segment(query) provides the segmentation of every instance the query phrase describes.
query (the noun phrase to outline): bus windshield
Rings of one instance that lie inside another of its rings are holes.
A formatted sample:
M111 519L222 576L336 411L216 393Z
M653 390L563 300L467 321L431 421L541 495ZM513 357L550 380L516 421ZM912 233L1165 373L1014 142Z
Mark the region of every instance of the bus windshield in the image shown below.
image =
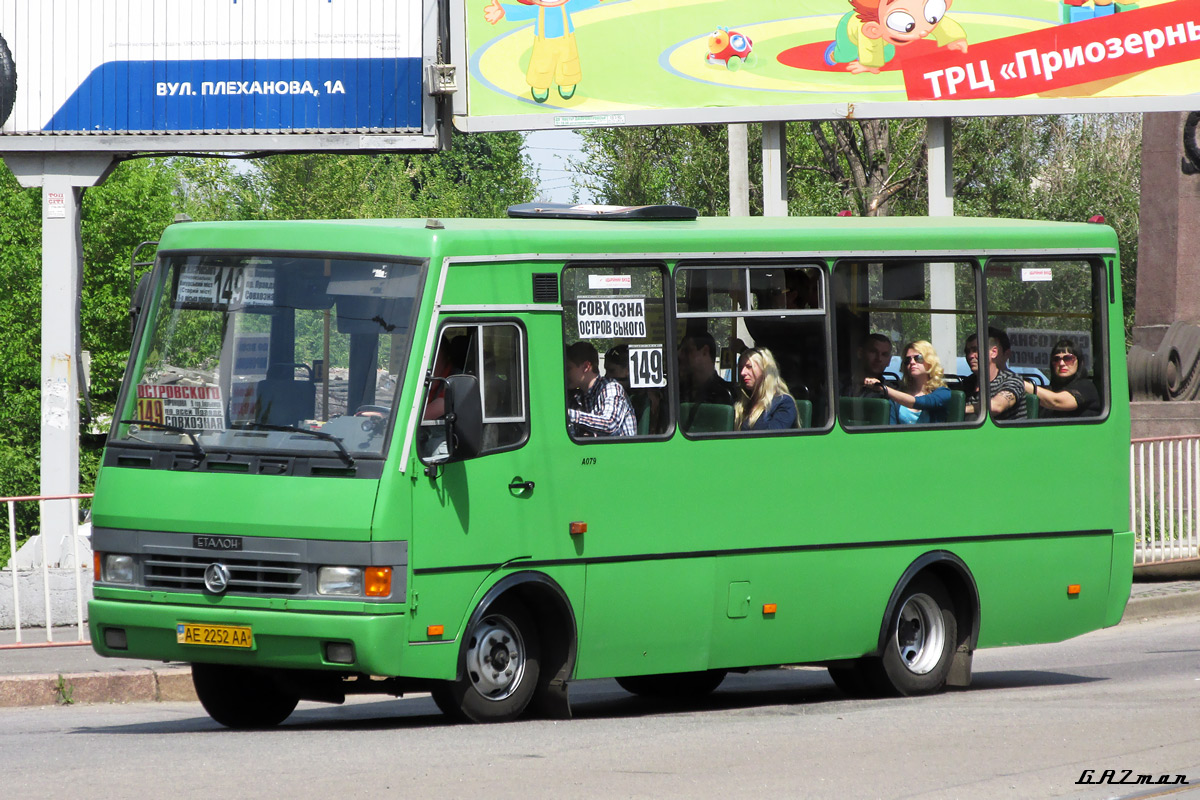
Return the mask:
M381 458L385 453L395 399L403 380L417 295L425 271L421 264L274 255L167 255L155 306L147 320L112 438L125 444L150 446L183 445L201 453L228 451L327 456L349 462L358 457Z

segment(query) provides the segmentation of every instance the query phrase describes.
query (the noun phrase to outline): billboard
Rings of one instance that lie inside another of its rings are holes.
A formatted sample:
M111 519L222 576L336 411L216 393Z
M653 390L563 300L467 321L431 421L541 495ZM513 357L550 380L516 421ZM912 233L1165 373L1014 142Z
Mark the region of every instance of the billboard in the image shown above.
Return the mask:
M561 0L475 0L455 6L454 28L464 48L454 59L467 67L467 92L454 96L455 125L466 130L530 129L598 125L685 123L864 117L916 117L1117 111L1192 110L1200 104L1200 0L907 0Z
M376 147L426 149L436 146L436 107L424 84L436 40L436 2L421 0L0 0L0 150L59 149L195 150L200 149L295 149Z

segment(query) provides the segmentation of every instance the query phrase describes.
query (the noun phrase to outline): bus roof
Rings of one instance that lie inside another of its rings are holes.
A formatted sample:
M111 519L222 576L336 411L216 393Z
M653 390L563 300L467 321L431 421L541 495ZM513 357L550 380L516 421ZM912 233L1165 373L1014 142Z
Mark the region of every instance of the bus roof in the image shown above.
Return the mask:
M161 239L160 250L349 253L410 257L596 253L626 254L787 253L870 253L891 254L940 252L1075 251L1116 252L1117 236L1108 225L964 217L702 217L695 220L441 219L190 222L170 225Z

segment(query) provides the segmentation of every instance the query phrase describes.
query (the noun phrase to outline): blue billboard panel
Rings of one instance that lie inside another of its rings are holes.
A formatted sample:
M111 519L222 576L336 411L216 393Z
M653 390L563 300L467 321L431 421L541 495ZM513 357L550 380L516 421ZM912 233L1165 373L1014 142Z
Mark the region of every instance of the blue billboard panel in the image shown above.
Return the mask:
M0 0L0 134L275 133L423 133L433 124L425 119L426 95L423 87L422 0L10 0Z

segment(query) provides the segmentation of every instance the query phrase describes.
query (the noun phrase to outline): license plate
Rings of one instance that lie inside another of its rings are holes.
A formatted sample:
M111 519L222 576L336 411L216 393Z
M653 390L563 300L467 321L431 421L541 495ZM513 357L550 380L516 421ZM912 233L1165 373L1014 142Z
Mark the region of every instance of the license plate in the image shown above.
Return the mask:
M253 647L252 629L247 626L234 626L179 623L177 627L177 642L182 644L244 648L249 648Z

